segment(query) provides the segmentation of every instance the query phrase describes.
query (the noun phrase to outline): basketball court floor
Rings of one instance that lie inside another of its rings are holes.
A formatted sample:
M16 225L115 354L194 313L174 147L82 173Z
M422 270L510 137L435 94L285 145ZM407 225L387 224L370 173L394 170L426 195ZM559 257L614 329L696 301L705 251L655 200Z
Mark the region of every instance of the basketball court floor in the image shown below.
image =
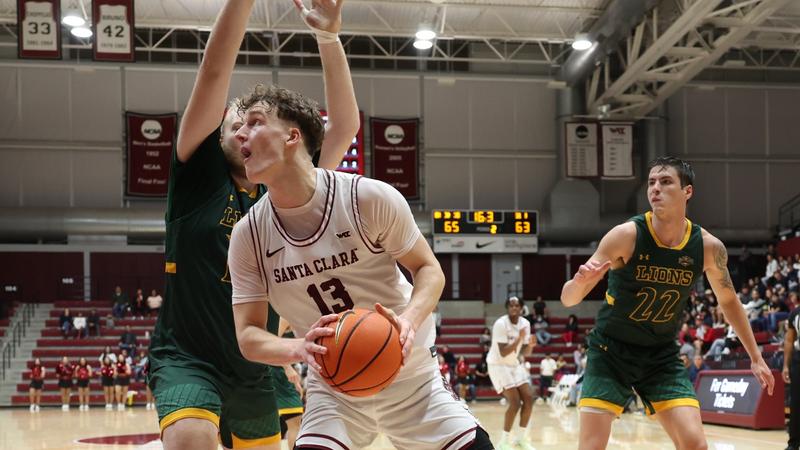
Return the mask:
M32 414L26 409L0 409L0 449L96 450L161 449L155 412L139 407L122 412L107 411L102 408L95 408L87 412L80 412L75 409L65 412L55 408L43 409L40 413ZM563 450L577 448L578 416L576 408L562 408L536 404L533 414L534 425L533 442L538 450ZM615 423L608 449L674 449L673 445L658 423L639 414L626 414ZM744 450L783 449L786 444L786 433L782 431L756 431L730 427L705 425L710 450ZM472 410L481 421L495 442L500 438L504 408L494 401L472 404ZM368 450L386 450L395 448L381 435Z

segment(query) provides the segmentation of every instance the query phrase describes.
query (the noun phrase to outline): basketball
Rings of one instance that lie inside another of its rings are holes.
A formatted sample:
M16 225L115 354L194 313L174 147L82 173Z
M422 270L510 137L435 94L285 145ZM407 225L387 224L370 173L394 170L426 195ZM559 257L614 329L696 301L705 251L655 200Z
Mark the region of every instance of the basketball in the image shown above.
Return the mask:
M321 368L320 373L323 379L335 390L352 396L365 397L375 395L391 383L401 368L402 357L398 331L385 317L376 312L364 309L356 309L339 314L338 320L328 325L335 330L335 335L318 338L317 343L326 347L328 351L324 355L316 353L315 358Z

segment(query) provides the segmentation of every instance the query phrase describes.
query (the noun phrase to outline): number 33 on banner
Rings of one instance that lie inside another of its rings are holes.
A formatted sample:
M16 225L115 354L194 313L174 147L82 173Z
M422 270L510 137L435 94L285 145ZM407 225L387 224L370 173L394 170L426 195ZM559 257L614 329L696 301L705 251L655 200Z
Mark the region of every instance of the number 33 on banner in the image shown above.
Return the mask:
M60 17L60 3L55 0L42 0L38 1L28 0L17 0L19 33L18 52L19 58L56 59L61 58L61 28L57 18Z
M95 0L93 4L94 16L98 18L95 27L94 52L94 59L102 61L134 61L133 37L132 33L134 29L133 22L134 18L132 0Z

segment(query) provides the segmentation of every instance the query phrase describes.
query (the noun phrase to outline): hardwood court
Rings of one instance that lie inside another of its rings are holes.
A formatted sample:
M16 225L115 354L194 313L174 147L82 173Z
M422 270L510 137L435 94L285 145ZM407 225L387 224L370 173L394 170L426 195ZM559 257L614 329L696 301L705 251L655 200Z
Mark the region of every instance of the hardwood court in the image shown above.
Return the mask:
M129 409L124 412L109 411L96 407L87 412L81 412L74 408L68 412L53 408L43 409L40 413L32 414L26 409L0 409L0 449L40 449L57 450L76 449L95 450L162 449L157 437L158 430L155 412L140 407ZM578 417L576 408L552 408L546 405L536 405L533 413L534 427L533 442L538 450L565 450L577 447ZM624 414L615 426L608 449L673 449L672 444L657 422L638 414ZM782 431L756 431L730 427L705 425L710 450L755 450L783 448L786 444L786 433ZM471 409L484 425L494 441L499 439L504 408L494 401L474 404ZM368 450L385 450L394 448L382 435ZM117 443L86 443L81 440L113 442ZM118 438L127 435L139 435L135 437ZM121 441L132 442L122 445Z

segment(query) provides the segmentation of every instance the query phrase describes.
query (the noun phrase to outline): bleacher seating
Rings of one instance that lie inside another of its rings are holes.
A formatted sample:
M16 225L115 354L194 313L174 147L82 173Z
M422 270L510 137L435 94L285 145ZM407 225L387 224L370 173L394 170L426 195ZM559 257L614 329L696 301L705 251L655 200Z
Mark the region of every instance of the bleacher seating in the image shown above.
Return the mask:
M28 369L32 367L34 358L39 357L47 370L42 396L42 405L61 405L61 400L58 391L57 378L54 370L63 356L69 356L72 363L77 363L80 357L85 357L95 371L99 366L98 358L106 346L111 347L112 351L118 351L119 338L125 331L125 326L130 325L132 332L137 335L139 350L146 350L156 321L155 317L115 319L115 326L112 330L105 328L105 316L111 312L110 301L57 301L50 313L51 318L47 320L33 352L32 359L27 362ZM58 327L58 318L65 308L69 308L74 318L80 311L87 317L93 308L101 318L101 335L76 339L72 337L65 339ZM12 404L27 406L30 372L25 372L17 386L17 393L12 398ZM95 374L90 385L90 404L101 405L105 403L100 382L99 372ZM130 391L135 391L134 404L145 404L145 383L131 380ZM77 390L73 389L72 403L77 405Z

